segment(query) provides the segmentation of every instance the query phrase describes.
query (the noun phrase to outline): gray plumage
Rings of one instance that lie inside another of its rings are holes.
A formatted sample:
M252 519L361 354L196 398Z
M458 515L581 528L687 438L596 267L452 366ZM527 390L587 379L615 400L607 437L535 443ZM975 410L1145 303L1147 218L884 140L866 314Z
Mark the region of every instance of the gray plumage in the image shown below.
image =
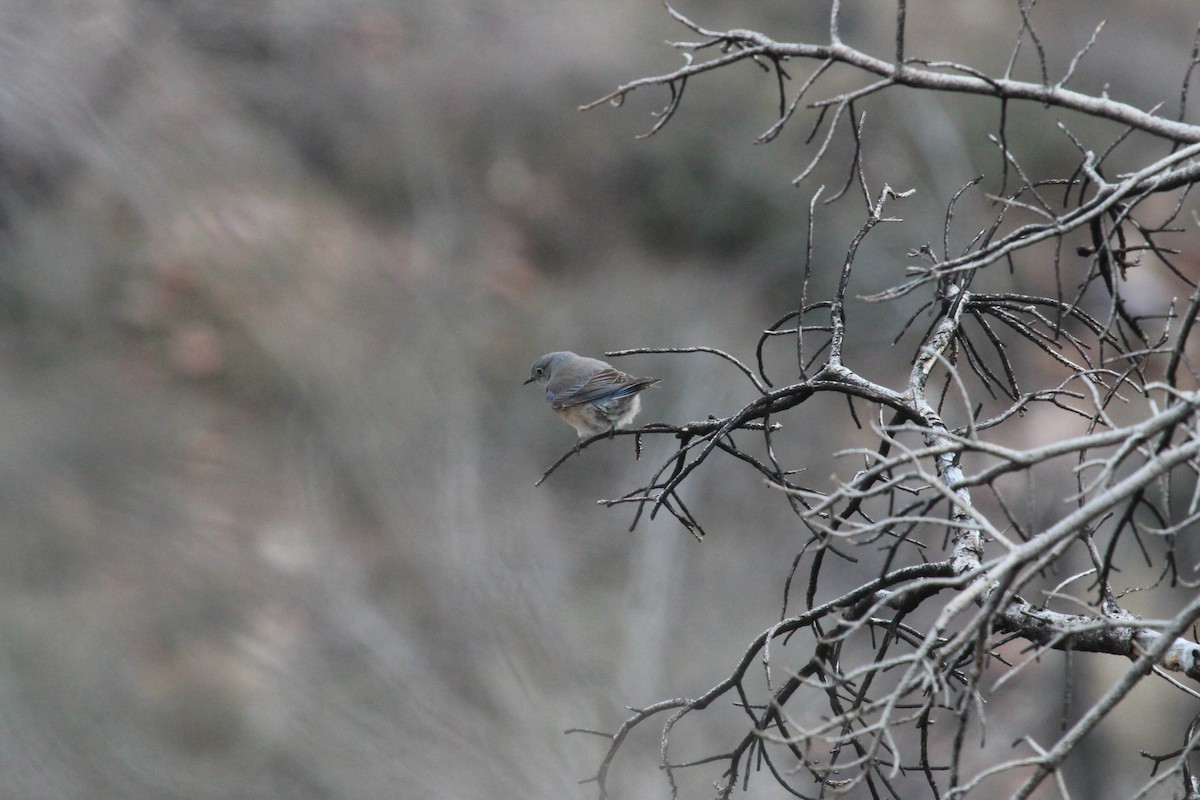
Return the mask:
M628 426L640 410L640 392L659 382L658 378L639 378L620 371L605 362L566 351L545 354L534 363L526 383L535 382L545 387L547 401L555 413L575 429L580 437L599 434Z

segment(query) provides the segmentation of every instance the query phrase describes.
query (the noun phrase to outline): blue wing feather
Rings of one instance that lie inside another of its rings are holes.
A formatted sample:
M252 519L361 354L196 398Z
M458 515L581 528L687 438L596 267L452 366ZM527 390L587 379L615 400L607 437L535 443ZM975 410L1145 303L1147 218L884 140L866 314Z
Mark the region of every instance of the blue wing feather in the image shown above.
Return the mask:
M615 369L610 368L597 371L587 381L556 393L547 390L547 397L553 408L564 408L585 403L630 396L658 382L658 378L636 378Z

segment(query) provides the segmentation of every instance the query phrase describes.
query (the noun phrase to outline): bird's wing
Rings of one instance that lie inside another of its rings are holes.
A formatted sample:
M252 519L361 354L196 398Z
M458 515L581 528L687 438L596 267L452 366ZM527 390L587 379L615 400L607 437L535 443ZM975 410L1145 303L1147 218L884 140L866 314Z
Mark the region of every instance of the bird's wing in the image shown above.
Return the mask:
M596 371L584 382L556 392L550 400L553 408L563 408L595 401L632 395L659 381L657 378L636 378L610 367Z

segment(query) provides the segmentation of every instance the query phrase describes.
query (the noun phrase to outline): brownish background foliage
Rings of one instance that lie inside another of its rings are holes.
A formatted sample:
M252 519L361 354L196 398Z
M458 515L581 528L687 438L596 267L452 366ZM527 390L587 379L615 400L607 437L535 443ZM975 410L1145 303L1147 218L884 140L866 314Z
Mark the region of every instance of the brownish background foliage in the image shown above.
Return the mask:
M845 159L799 190L789 184L810 157L801 123L768 148L749 145L773 121L773 82L752 70L695 83L683 112L660 137L633 142L663 97L646 91L620 111L575 109L625 80L678 65L663 39L686 36L657 4L640 0L441 0L425 3L378 0L9 2L0 4L0 598L0 798L566 798L591 796L574 782L593 773L602 743L561 734L568 726L612 727L626 705L704 689L726 672L743 643L777 617L784 577L803 535L780 498L731 463L694 477L690 490L713 535L701 546L668 519L627 531L629 514L595 506L642 476L627 440L589 450L535 490L533 481L574 438L522 381L533 358L548 350L710 344L748 357L760 330L793 306L809 195L818 182L840 183ZM940 235L940 213L958 185L999 165L983 135L996 124L983 102L893 93L867 112L875 180L922 187L907 207L918 227L880 232L858 263L880 270L876 289L896 279L907 249ZM1042 18L1066 44L1049 52L1060 68L1107 13L1112 34L1081 67L1076 84L1146 106L1175 99L1196 23L1191 3L1154 3L1152 14L1117 3L1060 3ZM962 0L910 4L911 50L1002 71L1017 26L1013 4ZM643 419L681 421L727 412L750 395L727 366L702 356L639 357L619 366L666 379L647 399ZM822 35L824 3L695 3L680 8L707 25L761 27L780 39ZM831 459L855 434L822 425L817 404L797 421L792 458L807 458L812 481L856 466ZM1025 699L991 735L1012 738L1056 720L1038 716L1061 699L1062 663L1014 682ZM902 375L887 348L905 309L853 310L877 315L854 334L857 365ZM852 201L821 216L816 257L837 260L862 212ZM887 49L890 18L864 3L844 17L842 35ZM630 798L663 793L652 759L618 779ZM1095 751L1170 748L1112 726ZM1094 797L1120 797L1119 767L1097 761ZM1071 152L1066 140L1024 150L1030 166ZM1103 660L1073 666L1081 700ZM1058 499L1031 487L1030 514Z

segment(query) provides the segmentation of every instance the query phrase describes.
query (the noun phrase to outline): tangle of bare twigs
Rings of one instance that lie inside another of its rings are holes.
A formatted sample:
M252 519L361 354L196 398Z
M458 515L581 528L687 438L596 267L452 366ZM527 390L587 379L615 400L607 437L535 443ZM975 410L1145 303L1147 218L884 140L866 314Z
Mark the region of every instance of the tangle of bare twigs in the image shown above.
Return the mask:
M783 43L751 30L709 30L668 7L669 14L701 39L674 44L687 58L680 70L629 82L584 107L621 103L634 90L665 86L670 97L646 136L660 132L674 117L689 81L745 60L775 75L779 117L759 139L772 142L806 108L827 131L797 181L810 177L845 129L854 140L851 174L865 202L862 226L850 240L829 297L811 298L816 190L809 205L809 233L798 304L763 331L752 365L714 347L636 348L607 355L700 353L724 359L756 392L744 406L700 421L650 425L616 435L675 438L673 449L642 485L603 504L634 507L632 525L666 510L699 540L705 533L699 513L683 501L689 479L721 453L738 459L786 498L808 539L796 556L780 620L751 640L722 681L698 695L667 700L635 711L604 738L610 742L593 779L606 798L610 769L632 730L656 720L662 729L659 763L673 798L682 772L719 764L715 796L726 799L762 771L796 797L996 796L986 787L1007 786L1013 798L1027 798L1049 778L1067 796L1065 765L1081 743L1145 676L1173 671L1200 681L1200 646L1183 636L1200 616L1200 598L1183 604L1162 620L1141 619L1125 610L1114 582L1121 544L1131 540L1160 575L1152 589L1188 585L1192 567L1178 562L1178 538L1200 524L1199 376L1192 364L1200 290L1178 257L1187 193L1200 175L1200 127L1184 122L1189 77L1200 60L1192 48L1175 119L1066 88L1080 62L1099 40L1099 27L1056 81L1048 72L1045 42L1036 31L1033 3L1020 0L1017 42L1005 74L994 78L968 65L921 59L908 54L906 2L898 2L895 56L878 58L841 41L838 2L832 3L827 44ZM920 306L902 325L894 344L907 347L912 364L903 383L889 386L857 371L845 346L859 247L910 193L868 189L863 118L854 107L870 96L900 89L993 97L1002 114L996 145L1003 169L992 216L957 255L949 249L957 202L982 184L979 176L966 182L946 206L940 255L926 244L907 254L912 263L891 287L863 298L879 304L924 292ZM1049 747L1025 737L1019 755L983 768L966 757L969 736L987 725L982 697L1048 652L1123 655L1130 664L1096 701L1069 716ZM850 407L876 406L875 447L846 452L864 463L853 477L816 490L795 482L796 464L781 464L776 443L814 396L845 395ZM1108 148L1089 148L1059 123L1080 154L1059 179L1034 181L1012 149L1006 123L1026 101L1126 126ZM671 746L684 724L719 701L740 709L744 720L723 751L679 762ZM1145 794L1171 780L1179 797L1200 797L1190 766L1200 737L1195 723L1178 733L1179 750L1147 757ZM1065 513L1033 524L1022 516L1016 475L1033 481L1046 470L1071 473L1074 487ZM1188 299L1147 314L1131 301L1128 272L1153 269ZM1114 179L1105 177L1106 158L1129 135L1160 141L1165 153ZM976 277L996 268L1011 270L1019 287L1028 270L1053 270L1056 292L972 290ZM869 549L875 556L857 586L829 590L828 558ZM1025 597L1069 553L1079 553L1091 567L1062 581L1039 603ZM763 351L791 342L798 367L790 382L767 376ZM1031 446L1020 428L1035 410L1060 425L1061 437ZM820 98L816 93L835 65L857 70L865 84ZM1032 84L1011 78L1024 41L1032 44L1041 81ZM815 68L789 98L786 65L811 60ZM543 481L570 457L608 436L586 440L546 471ZM791 584L806 584L801 608L792 611ZM1043 242L1054 247L1050 263L1030 255ZM1014 663L1006 644L1018 638L1027 648ZM1000 665L1003 675L989 687L984 676ZM1172 679L1173 691L1197 692Z

